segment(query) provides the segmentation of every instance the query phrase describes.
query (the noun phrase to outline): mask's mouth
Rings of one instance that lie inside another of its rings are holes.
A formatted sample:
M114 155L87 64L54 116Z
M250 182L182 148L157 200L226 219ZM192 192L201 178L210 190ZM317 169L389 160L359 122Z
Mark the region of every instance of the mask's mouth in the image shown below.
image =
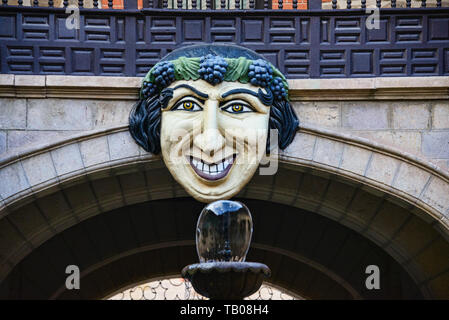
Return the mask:
M216 163L207 163L200 159L190 156L188 158L191 165L194 171L201 177L207 180L215 181L221 179L227 175L231 168L235 160L236 154L231 156L220 161Z

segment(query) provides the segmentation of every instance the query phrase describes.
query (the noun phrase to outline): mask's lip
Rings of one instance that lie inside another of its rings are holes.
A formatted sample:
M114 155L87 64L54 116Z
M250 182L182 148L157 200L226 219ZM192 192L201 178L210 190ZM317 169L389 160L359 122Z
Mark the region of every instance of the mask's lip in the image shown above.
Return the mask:
M233 164L237 154L233 154L233 155L224 159L223 159L217 163L208 163L202 160L192 156L187 157L192 168L198 176L199 176L204 179L211 181L215 181L224 178L229 172ZM200 162L207 165L218 165L227 161L228 163L226 167L226 168L219 173L214 175L207 173L201 170L194 165L193 161Z

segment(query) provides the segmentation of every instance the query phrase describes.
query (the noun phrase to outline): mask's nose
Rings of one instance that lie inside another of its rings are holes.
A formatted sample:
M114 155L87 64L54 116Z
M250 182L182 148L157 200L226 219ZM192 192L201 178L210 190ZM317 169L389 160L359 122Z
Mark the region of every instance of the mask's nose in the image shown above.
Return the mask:
M216 152L223 148L225 144L225 140L223 136L219 131L217 118L218 114L218 102L213 100L207 100L204 106L203 112L203 116L201 120L201 133L194 137L194 145L200 149L201 151L209 156L213 156Z

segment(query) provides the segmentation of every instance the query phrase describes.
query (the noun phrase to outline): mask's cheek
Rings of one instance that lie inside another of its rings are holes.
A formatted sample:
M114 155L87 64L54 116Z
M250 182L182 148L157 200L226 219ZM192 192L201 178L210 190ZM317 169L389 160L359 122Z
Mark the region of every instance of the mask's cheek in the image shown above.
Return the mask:
M163 111L161 117L161 132L167 134L171 132L175 129L179 130L183 130L186 132L190 132L196 128L200 128L201 122L201 117L200 112L176 111Z
M235 145L239 155L236 161L241 164L245 163L245 161L252 161L250 162L258 161L262 158L266 150L266 144L268 132L268 117L259 115L256 117L249 118L238 122L234 121L233 126L229 125L225 130L225 137L228 145Z
M161 127L161 147L164 158L165 157L170 154L170 158L175 157L179 157L186 154L187 151L190 146L190 142L196 132L201 130L201 123L200 118L195 112L167 111L162 112Z

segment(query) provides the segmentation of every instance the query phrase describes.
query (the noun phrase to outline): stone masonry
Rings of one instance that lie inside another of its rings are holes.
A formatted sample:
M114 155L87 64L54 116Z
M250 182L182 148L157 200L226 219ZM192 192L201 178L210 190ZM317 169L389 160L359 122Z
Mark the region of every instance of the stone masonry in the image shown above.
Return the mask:
M301 122L331 128L340 132L346 132L423 157L449 171L449 100L444 100L384 101L317 101L313 102L295 101L294 106Z
M445 170L449 170L449 101L443 94L448 92L449 79L439 77L444 80L433 81L430 77L427 86L437 88L437 93L432 95L421 90L410 89L396 94L384 93L372 94L371 79L326 80L317 83L315 79L290 81L292 103L302 124L307 124L357 136L419 156L432 162ZM47 76L47 90L45 94L45 76L17 76L12 81L10 75L5 75L0 81L0 156L9 154L18 148L26 148L36 144L56 142L94 130L127 126L129 113L137 97L140 78L107 78L92 83L92 77L65 77ZM413 81L407 78L402 79L382 80L386 89L403 86L405 90L411 81L420 85L424 78ZM125 89L129 91L117 94L117 92Z

